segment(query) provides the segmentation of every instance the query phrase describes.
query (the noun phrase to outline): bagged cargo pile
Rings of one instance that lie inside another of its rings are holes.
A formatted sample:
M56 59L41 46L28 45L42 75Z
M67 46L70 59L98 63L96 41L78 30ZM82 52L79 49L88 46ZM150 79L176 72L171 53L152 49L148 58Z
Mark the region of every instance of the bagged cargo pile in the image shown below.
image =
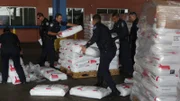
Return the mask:
M177 95L177 90L176 90L178 82L178 78L180 67L180 34L179 36L180 30L180 14L179 12L180 4L179 2L169 1L155 0L151 0L153 1L146 2L143 8L143 11L138 25L139 27L138 34L138 38L136 42L137 47L136 51L135 60L134 70L135 70L133 77L133 82L134 82L131 94L131 99L134 101L137 99L140 101L176 101Z
M100 58L99 57L100 55L99 50L96 44L93 44L91 47L87 48L86 53L84 54L82 54L80 45L85 45L87 42L87 40L79 40L68 39L64 40L61 40L60 43L60 47L61 45L59 52L60 52L59 57L60 57L58 61L60 63L61 67L63 67L72 71L73 72L78 73L76 72L81 72L96 71L98 68ZM116 55L112 61L110 65L110 69L118 69L119 65L119 60L118 56L119 54L117 49L117 53ZM117 45L118 47L118 44Z

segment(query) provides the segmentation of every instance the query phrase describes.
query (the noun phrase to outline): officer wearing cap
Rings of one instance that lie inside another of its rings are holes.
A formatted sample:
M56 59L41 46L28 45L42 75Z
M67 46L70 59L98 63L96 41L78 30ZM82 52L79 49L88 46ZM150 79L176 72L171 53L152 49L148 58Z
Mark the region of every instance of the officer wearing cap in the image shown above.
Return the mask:
M50 58L50 67L54 68L55 55L54 42L56 38L56 35L57 37L59 30L60 32L61 26L75 26L77 25L73 24L62 21L62 15L58 13L59 14L56 14L55 18L50 24L48 30L48 34L45 39L46 48L45 46L46 51L43 53L43 57L44 57L48 55ZM43 63L46 61L42 60L43 58L41 60L41 64L45 64Z
M124 72L126 77L132 77L133 69L131 57L130 47L128 39L129 33L127 25L125 21L121 19L120 20L119 14L115 13L112 16L112 18L114 22L114 26L112 30L111 29L111 33L117 33L118 36L114 39L119 39L120 41L120 53L119 57L121 65L122 65L121 72Z
M2 83L7 83L8 74L9 66L9 59L12 59L17 73L19 77L21 82L24 84L26 83L26 80L25 75L23 69L20 64L20 53L21 49L20 46L20 42L17 36L17 35L14 34L10 32L10 30L7 25L6 29L5 27L3 33L0 37L1 49L2 68Z
M49 26L49 22L47 18L46 19L42 13L37 13L37 20L38 18L41 22L41 23L40 27L39 32L42 42L42 48L41 57L41 61L38 63L42 66L45 64L41 63L42 61L46 61L47 57L48 56L43 53L46 53L47 50L45 48L45 39L47 35Z
M97 45L100 51L100 62L98 71L97 75L98 79L96 84L94 85L97 86L101 86L102 88L104 80L112 90L112 94L110 95L119 96L120 94L121 93L117 90L116 85L113 80L110 73L109 68L109 66L112 60L115 56L116 52L117 49L114 41L111 37L111 33L110 33L108 28L104 25L101 22L101 16L97 14L93 16L93 26L94 24L93 35L89 42L85 46L81 46L82 48L82 52L85 53L86 49L87 48L91 45L95 43L97 43Z
M130 33L130 37L131 51L131 55L133 63L134 66L135 60L134 62L134 58L136 51L136 44L137 36L137 32L139 28L137 26L139 20L136 13L135 12L131 12L129 15L129 19L132 23L132 25Z

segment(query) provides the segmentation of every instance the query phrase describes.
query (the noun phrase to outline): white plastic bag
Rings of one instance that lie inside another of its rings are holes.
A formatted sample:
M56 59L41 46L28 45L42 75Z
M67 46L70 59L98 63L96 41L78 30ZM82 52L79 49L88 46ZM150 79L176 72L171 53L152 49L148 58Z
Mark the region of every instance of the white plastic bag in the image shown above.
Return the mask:
M124 84L120 84L116 85L116 87L119 91L121 94L119 95L124 97L130 95L132 88L133 84L123 83ZM108 88L110 91L112 90L108 87Z
M133 78L126 78L124 81L124 83L133 83Z
M85 55L96 57L99 57L100 55L99 49L96 47L88 47L86 50ZM79 46L73 46L73 50L72 51L77 53L82 54L81 49L83 49Z
M149 101L149 99L147 97L143 95L139 92L132 90L131 95L130 93L130 97L131 101Z
M78 86L71 88L70 93L70 95L72 95L77 96L90 98L101 99L106 96L110 94L112 92L110 90L103 88L92 86Z
M149 72L148 75L150 79L155 85L162 86L177 86L178 80L178 75L174 75L164 76L158 76L153 74Z
M13 84L16 85L21 83L20 79L14 67L14 64L12 60L9 60L9 77L10 77ZM24 71L26 77L26 81L29 82L30 80L28 75L25 69L23 68L22 68Z
M57 70L50 68L43 67L41 70L41 74L46 78L51 81L65 80L67 80L67 75Z
M41 37L38 41L41 46L42 46L42 40Z
M55 84L53 85L38 85L31 89L30 91L30 95L33 96L62 96L60 97L66 96L64 95L68 92L69 88L69 87L65 85Z
M83 27L82 29L82 26L78 25L80 26L75 26L61 32L59 32L57 38L62 38L71 36L81 31L82 31Z
M145 78L143 78L142 81L143 86L149 91L153 94L157 96L169 96L170 95L175 96L177 94L176 87L177 86L158 86L152 83L149 79Z

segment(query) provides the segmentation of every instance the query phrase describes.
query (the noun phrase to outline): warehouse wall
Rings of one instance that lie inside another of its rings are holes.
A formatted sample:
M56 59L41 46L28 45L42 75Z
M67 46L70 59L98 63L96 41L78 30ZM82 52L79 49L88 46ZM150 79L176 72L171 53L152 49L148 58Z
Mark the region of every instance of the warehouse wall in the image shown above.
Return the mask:
M140 14L142 6L141 4L142 4L147 0L67 0L67 7L82 8L86 9L85 10L85 14L97 13L96 12L96 8L126 8L130 10L130 11L134 11ZM44 13L45 16L48 16L48 7L52 7L52 0L0 0L0 6L34 6L37 8L37 12L40 12ZM33 42L37 41L38 37L38 29L17 29L16 32L22 43L23 42ZM83 36L83 34L80 34L78 37L82 38ZM0 33L2 33L2 29L0 29Z

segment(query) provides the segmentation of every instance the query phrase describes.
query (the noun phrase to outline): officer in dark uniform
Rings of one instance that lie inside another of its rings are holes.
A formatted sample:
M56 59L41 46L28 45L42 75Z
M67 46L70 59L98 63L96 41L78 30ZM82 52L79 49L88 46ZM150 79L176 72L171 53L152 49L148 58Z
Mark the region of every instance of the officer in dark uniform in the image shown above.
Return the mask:
M111 33L117 33L118 36L114 39L119 39L120 41L120 53L119 57L121 65L122 65L121 72L124 72L126 77L132 77L133 69L132 62L131 58L130 47L128 39L128 36L129 34L127 25L125 21L119 18L119 14L115 13L112 16L112 18L115 23L113 29L112 28Z
M45 39L47 35L49 26L49 22L47 18L46 19L42 13L37 13L37 20L38 18L41 22L41 23L40 27L39 32L42 42L42 49L41 56L39 64L42 66L44 66L44 61L48 60L47 59L47 54L45 54L47 50L46 51L45 44Z
M25 74L24 73L23 69L20 64L20 50L21 50L20 46L20 42L18 38L15 34L11 33L9 28L7 26L4 30L4 33L0 36L1 50L2 67L2 83L7 83L8 74L9 66L9 59L12 59L13 60L16 71L19 76L20 79L23 84L27 83L26 82Z
M50 24L48 31L48 35L46 37L46 42L45 40L46 48L46 52L43 54L48 54L50 58L50 67L54 68L55 53L54 42L56 38L56 35L58 35L59 30L60 32L61 26L76 26L76 25L62 21L62 15L60 14L56 14L55 19L56 20L53 20ZM44 61L43 62L44 64Z
M103 82L105 79L105 81L112 90L112 94L111 95L119 96L120 94L121 93L117 90L116 85L113 80L110 73L109 68L109 66L112 60L115 56L116 52L117 49L114 41L111 37L111 33L110 33L108 28L104 25L101 23L101 19L100 15L97 14L93 16L93 26L94 24L93 35L89 42L85 46L81 46L82 48L82 52L85 53L86 49L87 48L91 45L96 42L98 47L100 51L100 62L97 76L98 78L97 84L94 85L97 86L103 86Z
M131 12L129 15L129 19L132 23L131 31L130 32L130 37L131 51L131 55L133 63L134 66L135 60L134 62L134 58L136 51L136 44L137 36L138 26L137 28L138 20L139 20L136 13L135 12Z

